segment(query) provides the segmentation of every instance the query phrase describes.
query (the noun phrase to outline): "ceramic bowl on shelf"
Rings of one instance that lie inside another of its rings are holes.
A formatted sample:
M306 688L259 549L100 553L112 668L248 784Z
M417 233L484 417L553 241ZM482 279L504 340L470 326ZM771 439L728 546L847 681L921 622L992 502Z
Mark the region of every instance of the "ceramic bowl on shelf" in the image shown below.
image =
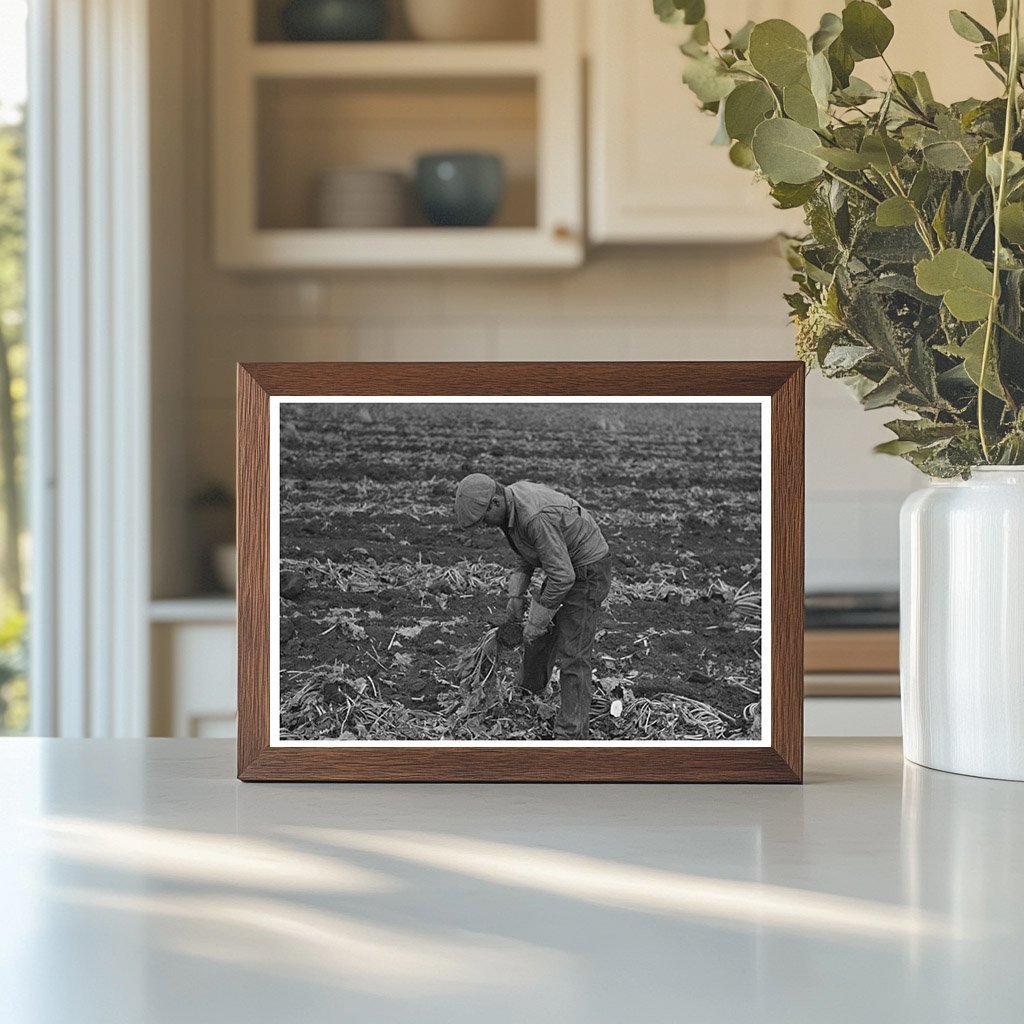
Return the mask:
M495 154L479 152L447 152L422 155L417 161L416 188L419 201L429 222L435 226L452 227L481 227L491 222L497 213L504 196L504 172L502 159Z
M526 39L532 36L533 6L528 0L434 0L404 0L404 9L409 26L416 38L425 41L485 41Z
M341 167L326 171L320 178L316 198L316 222L318 227L325 228L366 230L401 227L406 223L408 184L405 176L397 172L359 167Z
M388 11L387 0L289 0L281 12L281 26L286 39L293 41L313 41L322 42L379 40L385 35L388 22Z

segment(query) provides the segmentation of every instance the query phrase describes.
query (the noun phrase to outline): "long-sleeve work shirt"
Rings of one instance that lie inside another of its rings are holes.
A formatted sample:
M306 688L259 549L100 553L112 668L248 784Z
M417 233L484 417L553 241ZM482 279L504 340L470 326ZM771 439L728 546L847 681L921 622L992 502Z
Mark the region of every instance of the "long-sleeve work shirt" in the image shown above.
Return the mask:
M503 531L518 559L518 567L528 578L540 567L546 576L539 600L546 607L558 609L576 580L575 569L595 563L609 554L609 547L592 515L572 498L549 487L528 481L520 481L505 488L508 510L508 519Z

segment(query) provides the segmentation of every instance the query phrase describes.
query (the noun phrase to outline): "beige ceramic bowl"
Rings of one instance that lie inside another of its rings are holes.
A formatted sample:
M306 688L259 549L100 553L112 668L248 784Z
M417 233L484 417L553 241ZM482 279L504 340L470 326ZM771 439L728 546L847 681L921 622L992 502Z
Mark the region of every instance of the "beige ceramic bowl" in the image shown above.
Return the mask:
M531 0L404 0L405 13L411 30L417 38L426 41L486 41L531 39L535 37L535 8Z

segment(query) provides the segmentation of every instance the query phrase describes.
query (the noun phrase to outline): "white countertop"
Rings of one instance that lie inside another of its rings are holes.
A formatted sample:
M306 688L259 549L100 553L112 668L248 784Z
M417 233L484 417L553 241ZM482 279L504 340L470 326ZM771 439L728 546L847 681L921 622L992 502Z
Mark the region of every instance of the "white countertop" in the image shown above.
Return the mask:
M163 1024L167 1022L446 1022L741 1022L928 1022L1018 1022L1024 1013L1024 785L946 775L904 764L895 740L810 740L805 787L645 786L243 785L234 781L234 744L224 741L137 741L0 740L0 875L4 888L0 949L1 1018L11 1024Z

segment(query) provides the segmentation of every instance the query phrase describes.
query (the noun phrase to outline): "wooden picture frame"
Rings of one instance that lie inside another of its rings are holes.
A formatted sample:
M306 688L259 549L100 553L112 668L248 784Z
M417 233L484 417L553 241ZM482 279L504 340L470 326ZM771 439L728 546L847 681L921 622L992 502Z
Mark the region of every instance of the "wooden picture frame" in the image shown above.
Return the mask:
M646 782L801 782L803 748L804 366L795 362L489 363L321 363L239 364L237 380L238 614L238 778L244 781ZM271 564L271 399L365 396L366 400L426 396L505 396L505 400L537 397L670 400L675 396L703 396L700 400L757 398L769 412L770 460L769 541L770 618L762 640L770 652L770 735L757 746L717 746L698 743L601 746L596 743L527 746L485 742L472 744L295 746L271 744L271 573L279 570Z

